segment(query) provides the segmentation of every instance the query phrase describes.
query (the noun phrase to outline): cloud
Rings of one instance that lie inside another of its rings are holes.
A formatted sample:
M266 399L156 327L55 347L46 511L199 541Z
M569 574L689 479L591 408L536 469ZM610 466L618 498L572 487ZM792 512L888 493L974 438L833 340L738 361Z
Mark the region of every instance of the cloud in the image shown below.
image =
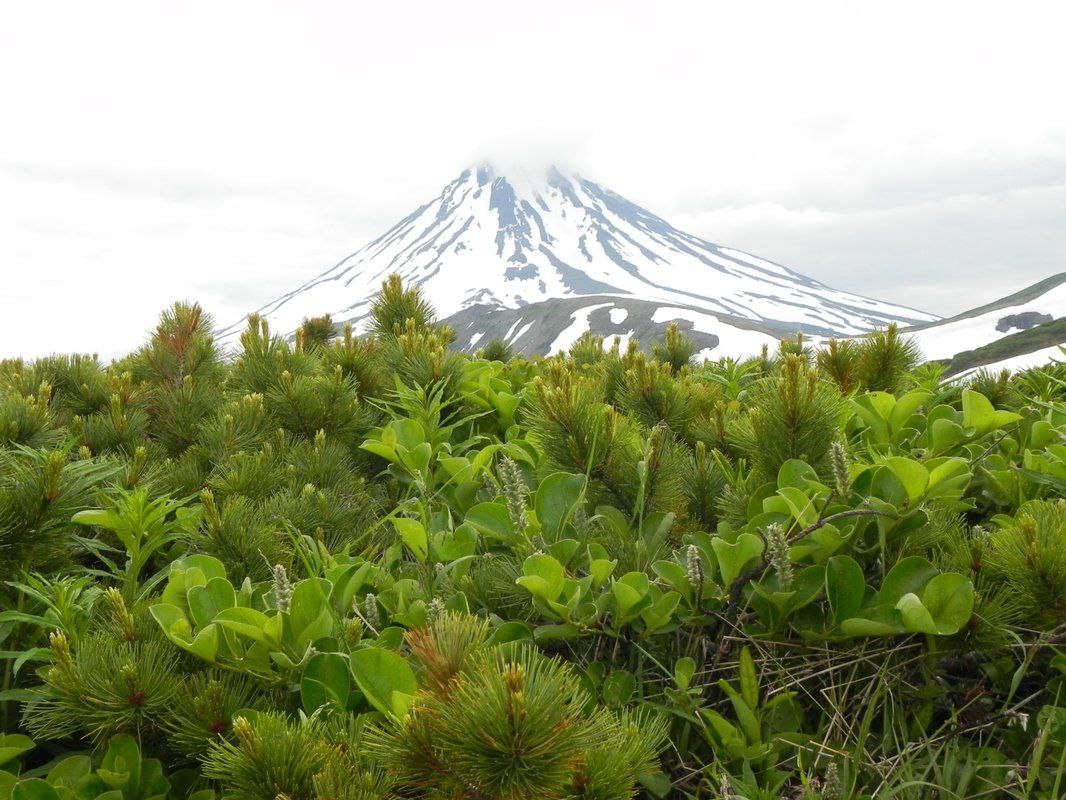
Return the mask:
M947 315L963 311L1066 269L1066 238L1059 226L1066 204L1066 182L1061 184L986 194L965 194L895 207L833 211L813 208L795 209L768 203L718 209L680 216L676 221L700 236L761 254L818 278L833 286Z
M916 5L822 0L733 4L662 1L651 15L640 0L593 3L545 0L534 9L482 0L454 4L360 4L326 0L309 7L276 0L167 4L61 2L10 6L0 33L0 108L0 277L0 355L71 349L119 349L148 331L158 310L177 297L200 298L221 321L235 318L332 265L434 195L465 166L481 159L562 162L699 235L771 258L833 285L946 314L1063 268L1066 167L1066 66L1060 43L1066 9L1054 2L1027 3L1023 14L983 0L954 0Z

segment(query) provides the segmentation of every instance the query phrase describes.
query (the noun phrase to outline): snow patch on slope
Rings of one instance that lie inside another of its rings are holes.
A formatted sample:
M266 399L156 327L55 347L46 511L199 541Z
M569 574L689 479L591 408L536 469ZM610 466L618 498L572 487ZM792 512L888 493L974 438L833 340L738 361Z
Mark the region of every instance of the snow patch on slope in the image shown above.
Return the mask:
M651 317L654 323L664 323L679 320L687 320L693 324L693 329L718 336L720 345L710 350L701 351L697 358L743 358L757 355L765 344L775 350L779 342L775 337L756 331L741 329L727 324L713 316L688 309L672 307L664 307L656 310Z
M582 308L574 312L571 316L572 321L570 325L559 334L552 343L550 349L550 354L568 351L575 342L590 330L590 316L595 310L610 306L610 303L601 303Z
M1015 306L996 309L973 317L965 317L908 332L917 342L925 359L930 360L948 359L961 352L975 349L991 343L1020 329L1001 322L1005 318L1032 312L1056 319L1066 316L1066 283L1062 283L1038 297Z

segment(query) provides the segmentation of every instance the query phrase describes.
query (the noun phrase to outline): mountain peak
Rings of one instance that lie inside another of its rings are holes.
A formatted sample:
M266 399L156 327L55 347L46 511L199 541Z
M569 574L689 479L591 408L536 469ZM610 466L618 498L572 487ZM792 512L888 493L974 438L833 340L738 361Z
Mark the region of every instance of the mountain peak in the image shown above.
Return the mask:
M834 290L778 264L683 233L658 216L598 184L552 165L525 165L486 161L467 168L435 198L322 275L259 310L274 319L275 330L293 330L303 317L329 312L337 323L351 321L358 331L366 319L372 298L387 274L397 273L409 284L419 286L443 319L472 307L515 309L559 298L613 297L694 310L713 319L740 320L773 334L852 335L894 322L913 324L935 320L932 315ZM221 333L232 334L244 327L238 322Z

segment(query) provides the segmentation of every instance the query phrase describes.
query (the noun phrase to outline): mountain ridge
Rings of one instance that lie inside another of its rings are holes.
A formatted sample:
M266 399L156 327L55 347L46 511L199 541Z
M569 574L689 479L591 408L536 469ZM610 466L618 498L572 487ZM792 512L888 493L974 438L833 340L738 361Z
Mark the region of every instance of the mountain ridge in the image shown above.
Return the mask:
M432 200L419 206L394 226L329 269L259 309L275 329L289 334L304 317L329 313L337 324L352 323L358 333L364 327L371 300L385 277L394 271L410 285L419 286L444 320L475 306L512 311L547 301L585 297L612 297L687 309L735 327L742 319L771 334L855 335L892 322L909 325L935 321L935 315L837 290L777 263L682 232L662 218L593 181L552 168L533 174L517 171L503 172L489 163L465 170ZM244 325L242 320L219 330L221 340L234 340Z

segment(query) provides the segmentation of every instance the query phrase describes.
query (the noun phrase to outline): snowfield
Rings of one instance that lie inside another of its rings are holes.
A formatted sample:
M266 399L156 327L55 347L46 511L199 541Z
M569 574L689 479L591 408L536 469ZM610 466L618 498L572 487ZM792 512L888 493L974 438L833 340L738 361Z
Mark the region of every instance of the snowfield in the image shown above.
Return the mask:
M981 347L1029 326L1012 325L1008 318L1033 313L1056 319L1066 316L1066 282L1060 284L1036 298L1019 304L990 311L971 317L956 318L939 324L906 332L917 340L925 360L948 359L958 353Z

